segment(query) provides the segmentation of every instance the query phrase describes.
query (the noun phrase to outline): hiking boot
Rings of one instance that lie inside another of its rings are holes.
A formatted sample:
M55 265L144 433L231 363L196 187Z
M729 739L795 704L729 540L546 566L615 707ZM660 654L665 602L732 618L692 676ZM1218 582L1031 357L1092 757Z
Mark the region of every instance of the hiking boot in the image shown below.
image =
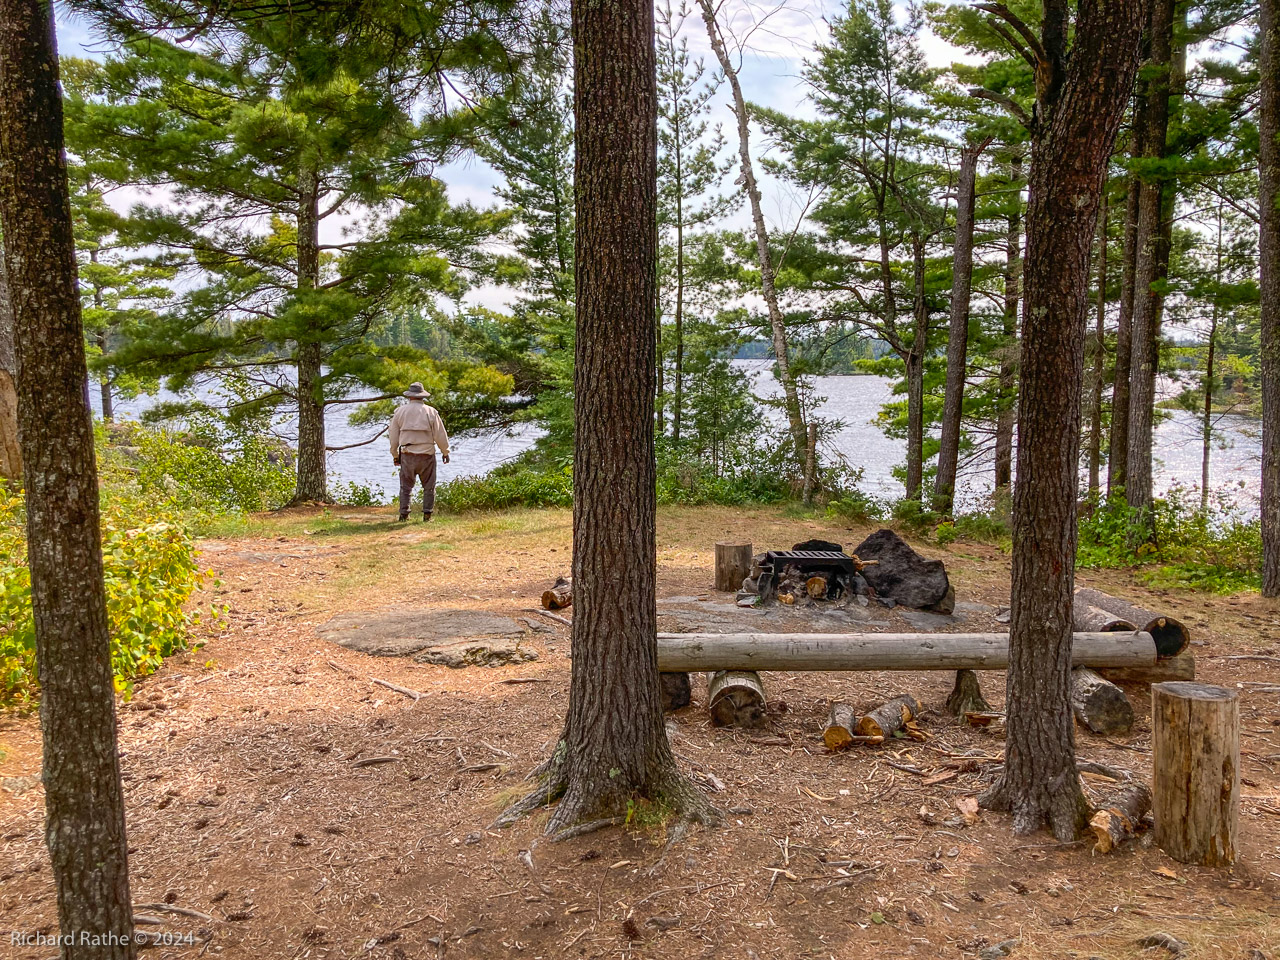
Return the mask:
M407 514L402 514L397 517L397 522L407 522L409 518Z
M433 512L424 512L423 517L423 522L427 523L431 521L433 516Z

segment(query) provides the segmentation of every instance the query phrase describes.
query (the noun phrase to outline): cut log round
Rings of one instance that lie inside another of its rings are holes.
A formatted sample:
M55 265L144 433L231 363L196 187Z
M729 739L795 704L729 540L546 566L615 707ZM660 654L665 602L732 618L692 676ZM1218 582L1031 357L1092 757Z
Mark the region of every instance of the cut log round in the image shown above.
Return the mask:
M690 675L686 672L660 673L660 687L664 712L672 711L689 705L691 701L691 686Z
M1228 865L1236 861L1239 796L1239 705L1236 691L1212 685L1184 682L1165 682L1152 687L1155 840L1158 846L1177 861L1212 866Z
M1098 852L1107 853L1135 835L1143 818L1152 807L1152 791L1145 783L1133 781L1124 785L1116 795L1097 809L1090 821L1090 826L1096 838L1095 848Z
M1008 669L1008 634L756 634L662 633L657 636L659 670L668 671L756 670L803 671ZM1148 633L1075 633L1072 648L1073 665L1097 668L1155 665L1155 647Z
M1099 668L1099 674L1114 683L1139 683L1148 684L1178 680L1195 680L1195 659L1191 653L1184 653L1177 656L1160 660L1153 665L1121 668Z
M1076 719L1093 732L1106 736L1112 736L1128 733L1134 723L1134 710L1126 695L1120 688L1087 667L1077 667L1072 672L1072 683L1070 700Z
M923 709L919 701L912 696L903 694L890 700L866 714L858 718L854 728L855 733L860 736L889 738L897 731L903 729L908 722L919 716Z
M758 674L752 671L718 671L709 678L708 706L713 725L752 728L764 727L767 721L765 693Z
M821 576L812 576L806 582L806 591L809 597L816 599L822 599L826 598L828 591L828 582L826 578Z
M715 559L715 587L718 591L729 592L736 591L749 574L752 566L752 545L748 543L717 542L714 549Z
M1080 588L1075 592L1073 613L1074 629L1078 631L1099 629L1084 626L1080 616L1083 610L1092 607L1110 614L1113 618L1133 624L1139 629L1152 635L1160 659L1176 656L1186 650L1191 640L1188 629L1177 619L1141 608L1125 600L1111 596L1091 588Z
M823 743L831 750L843 749L853 744L865 740L855 733L855 727L858 717L857 711L848 703L841 701L832 701L826 726L823 733Z
M951 716L962 717L967 713L989 713L991 709L982 694L977 676L973 670L963 669L957 671L954 687L946 702L946 709Z
M555 610L567 607L572 604L572 585L571 580L562 577L557 579L554 585L542 594L542 604L545 610Z

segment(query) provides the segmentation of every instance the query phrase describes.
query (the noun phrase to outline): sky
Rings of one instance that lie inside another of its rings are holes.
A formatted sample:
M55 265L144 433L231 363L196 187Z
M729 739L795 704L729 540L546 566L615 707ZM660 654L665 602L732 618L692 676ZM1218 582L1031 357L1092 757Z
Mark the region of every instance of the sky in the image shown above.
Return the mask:
M833 0L772 0L763 4L747 0L724 0L718 17L732 55L741 62L739 75L746 100L798 116L813 117L802 77L804 61L828 34L827 20L840 14L847 4ZM757 128L753 127L752 151L761 187L764 214L771 231L791 232L802 215L807 197L760 170L759 159L769 155L768 146ZM501 179L491 167L472 155L438 168L434 174L447 185L451 200L483 207L497 203L494 191ZM108 47L95 37L84 20L61 7L58 18L58 43L61 54L101 59ZM692 56L706 61L708 78L716 64L695 2L681 32L687 38ZM480 286L467 293L464 303L503 311L515 296L510 287ZM918 38L930 66L945 66L963 57L961 52L925 30ZM736 150L735 121L730 107L728 84L721 84L709 122L722 125L730 141L729 150ZM723 225L740 229L750 225L747 211L742 207ZM115 198L116 203L134 203L139 195L125 191Z

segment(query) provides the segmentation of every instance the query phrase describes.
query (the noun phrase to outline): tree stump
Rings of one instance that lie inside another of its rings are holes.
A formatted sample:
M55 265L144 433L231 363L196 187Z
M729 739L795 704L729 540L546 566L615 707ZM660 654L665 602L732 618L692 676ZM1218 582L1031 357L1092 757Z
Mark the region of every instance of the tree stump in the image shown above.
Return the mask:
M691 686L690 675L685 672L664 673L660 673L660 686L663 708L664 712L669 712L689 705L691 701Z
M1072 672L1071 705L1077 720L1093 732L1106 736L1128 733L1134 723L1134 711L1127 697L1120 688L1087 667L1077 667Z
M1155 843L1177 861L1210 866L1230 865L1237 857L1236 839L1239 802L1239 709L1237 692L1223 687L1189 682L1166 682L1152 685Z
M951 716L962 717L967 713L987 713L992 710L982 694L976 673L969 669L956 670L955 685L946 702L946 709Z
M758 673L751 671L721 671L710 675L708 704L713 726L733 726L747 728L761 728L767 723L765 694Z
M736 592L750 573L752 562L752 544L744 543L716 542L715 547L715 589L724 592Z

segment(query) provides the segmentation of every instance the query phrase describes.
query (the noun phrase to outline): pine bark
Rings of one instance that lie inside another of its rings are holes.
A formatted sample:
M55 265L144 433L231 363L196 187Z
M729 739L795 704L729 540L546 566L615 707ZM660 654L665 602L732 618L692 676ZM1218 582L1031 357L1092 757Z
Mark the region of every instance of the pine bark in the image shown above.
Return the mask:
M802 468L806 439L806 426L795 379L790 368L788 334L774 286L776 269L770 248L768 231L763 214L761 196L753 168L750 151L749 112L736 69L731 60L716 18L712 0L698 0L712 49L730 86L738 135L742 186L748 198L752 219L761 278L761 291L768 313L779 380L783 388L785 413L787 417L796 466Z
M968 144L961 150L957 184L956 235L953 251L952 280L945 394L940 444L933 502L934 511L949 513L953 505L957 471L966 372L972 274L976 179L978 162L985 144Z
M293 503L325 502L327 498L327 480L325 426L324 419L325 406L322 380L323 346L305 330L299 332L296 347L298 427L297 483ZM297 263L299 296L305 296L319 286L319 193L318 178L314 172L306 172L300 177L299 191Z
M1062 0L1045 0L1042 34L1046 60L1037 80L1036 122L1032 134L1019 409L1018 482L1014 493L1010 661L1007 678L1006 765L1000 779L981 797L984 805L1013 812L1015 833L1029 833L1047 824L1060 839L1075 839L1085 825L1088 807L1077 780L1071 705L1072 609L1084 350L1089 298L1092 239L1107 165L1136 70L1145 5L1141 0L1079 3L1071 49L1067 51L1070 5Z
M1277 9L1277 0L1261 0L1259 17L1260 45L1259 61L1261 100L1259 115L1260 155L1261 373L1263 401L1263 448L1261 508L1264 554L1262 592L1266 597L1280 597L1280 138L1280 13Z
M63 119L52 5L38 0L0 0L0 212L5 240L5 262L13 308L23 472L26 493L28 558L40 685L47 840L62 932L76 937L60 951L66 960L120 960L135 957L126 842L100 538L98 492L91 415L83 396L87 373L63 137ZM81 931L99 935L96 943L81 942Z
M575 57L574 94L576 125L576 284L573 654L569 710L563 737L548 774L564 795L546 827L551 834L580 821L621 815L634 798L673 800L677 807L706 811L701 799L678 773L665 733L656 646L656 490L653 377L657 310L656 92L653 5L645 0L620 0L606 5L578 0L572 7ZM626 571L626 589L618 589L620 571Z
M13 480L22 477L22 460L18 436L17 371L14 338L14 319L4 263L4 247L0 241L0 479Z
M1161 299L1155 288L1160 279L1166 202L1172 186L1165 175L1159 171L1146 174L1138 200L1131 336L1132 345L1125 488L1126 502L1145 517L1151 509L1153 496L1152 470L1155 388L1159 357ZM1141 160L1148 166L1158 165L1166 158L1171 96L1174 0L1151 0L1149 31L1151 65L1156 69L1147 81L1145 134Z
M1021 201L1018 197L1008 218L1004 283L1003 328L1004 341L999 374L999 404L997 416L995 447L995 486L997 491L1007 490L1011 484L1015 412L1018 339L1018 315L1022 272ZM1022 157L1015 154L1010 161L1010 182L1016 185L1022 178Z

